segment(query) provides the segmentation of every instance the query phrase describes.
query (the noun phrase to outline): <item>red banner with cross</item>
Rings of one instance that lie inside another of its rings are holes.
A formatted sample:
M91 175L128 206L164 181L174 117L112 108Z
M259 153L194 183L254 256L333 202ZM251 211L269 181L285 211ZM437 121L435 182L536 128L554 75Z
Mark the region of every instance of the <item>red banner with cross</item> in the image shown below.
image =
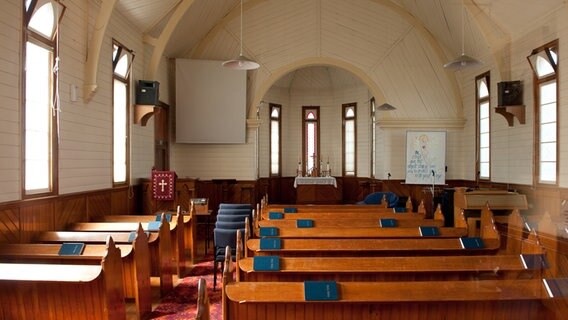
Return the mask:
M154 170L152 173L152 193L153 199L158 200L169 201L174 200L175 194L175 179L176 175L174 171L158 171Z

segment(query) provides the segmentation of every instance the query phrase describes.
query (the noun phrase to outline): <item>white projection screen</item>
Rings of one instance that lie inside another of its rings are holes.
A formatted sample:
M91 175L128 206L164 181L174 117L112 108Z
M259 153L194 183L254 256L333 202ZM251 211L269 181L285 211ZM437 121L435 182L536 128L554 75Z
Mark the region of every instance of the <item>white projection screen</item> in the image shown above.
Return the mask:
M176 59L176 135L175 139L177 143L209 144L241 144L246 142L246 71L223 68L220 61L193 60L187 59Z

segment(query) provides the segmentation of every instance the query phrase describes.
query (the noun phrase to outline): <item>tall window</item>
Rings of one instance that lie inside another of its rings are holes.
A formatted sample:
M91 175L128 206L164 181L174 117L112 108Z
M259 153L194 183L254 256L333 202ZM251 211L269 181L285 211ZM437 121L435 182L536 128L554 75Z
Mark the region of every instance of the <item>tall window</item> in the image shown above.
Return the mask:
M58 23L63 14L65 7L55 1L36 1L26 0L24 8L24 15L25 19L23 52L25 68L22 79L23 83L23 134L24 138L23 153L24 165L22 169L24 196L57 193L57 180L56 175L58 146L57 123L59 108L59 104L57 88L58 56Z
M303 157L304 169L307 174L317 174L319 169L319 162L321 161L319 151L319 107L302 107L303 117Z
M114 40L113 45L112 65L113 67L113 182L115 185L128 183L128 143L129 121L128 113L130 80L130 71L133 58L132 52Z
M270 108L270 176L281 176L281 105L273 104L269 104Z
M342 120L343 124L343 176L356 176L356 103L350 103L348 104L343 104Z
M376 102L374 97L372 97L370 101L370 108L371 130L371 177L374 178L376 177Z
M536 172L538 183L543 184L549 184L553 185L557 184L558 160L557 154L558 140L557 127L558 91L557 87L558 73L558 41L556 40L541 47L534 50L529 58L534 72L535 100L535 113L536 143L535 158L537 159Z
M490 180L490 90L490 76L489 71L476 77L476 95L477 131L477 153L476 157L477 161L477 178L484 180Z

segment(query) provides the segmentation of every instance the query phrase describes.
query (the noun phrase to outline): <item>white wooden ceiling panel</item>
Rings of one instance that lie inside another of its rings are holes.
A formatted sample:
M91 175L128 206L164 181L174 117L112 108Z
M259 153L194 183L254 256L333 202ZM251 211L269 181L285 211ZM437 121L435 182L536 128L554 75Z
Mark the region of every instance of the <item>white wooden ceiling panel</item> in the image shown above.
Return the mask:
M349 2L337 0L331 0L322 2L322 54L353 62L355 56L358 65L365 68L371 68L408 29L408 23L393 15L389 9L370 1Z
M132 22L140 31L145 32L150 28L158 23L177 5L180 0L162 0L158 1L152 0L119 0L116 4L117 9L124 14L126 18Z

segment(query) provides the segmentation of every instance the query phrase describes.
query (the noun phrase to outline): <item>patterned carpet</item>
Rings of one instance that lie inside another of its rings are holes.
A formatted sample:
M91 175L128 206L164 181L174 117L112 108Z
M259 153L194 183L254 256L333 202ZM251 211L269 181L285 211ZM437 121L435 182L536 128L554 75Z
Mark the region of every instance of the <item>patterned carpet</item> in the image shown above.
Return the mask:
M195 265L188 276L183 279L176 287L173 292L167 295L151 314L151 319L176 319L194 319L196 313L197 285L199 278L205 278L207 283L209 297L211 309L211 320L222 319L220 278L221 274L217 274L217 290L213 292L213 274L212 270L213 264L213 256L211 255L206 257L203 261Z

